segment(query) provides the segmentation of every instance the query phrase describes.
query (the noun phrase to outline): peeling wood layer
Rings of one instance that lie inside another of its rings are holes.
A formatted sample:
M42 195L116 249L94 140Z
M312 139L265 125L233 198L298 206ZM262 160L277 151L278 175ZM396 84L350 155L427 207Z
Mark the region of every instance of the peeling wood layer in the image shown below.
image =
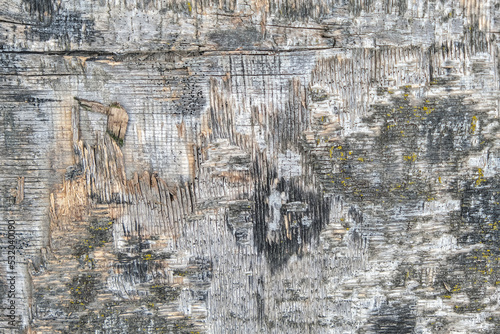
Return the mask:
M500 208L499 53L500 10L494 0L409 1L405 0L301 0L91 1L24 0L5 2L0 11L0 171L0 302L4 307L16 302L14 327L2 312L0 331L4 333L499 333ZM11 268L8 245L16 244L15 265ZM16 241L8 243L12 224Z

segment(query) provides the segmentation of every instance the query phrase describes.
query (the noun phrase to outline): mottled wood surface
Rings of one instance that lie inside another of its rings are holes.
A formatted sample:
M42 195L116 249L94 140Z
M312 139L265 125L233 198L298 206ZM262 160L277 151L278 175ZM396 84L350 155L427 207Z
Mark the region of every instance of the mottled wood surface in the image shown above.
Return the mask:
M0 333L500 333L500 132L500 76L499 54L500 2L493 0L77 0L0 0L0 304L16 304L15 327L2 309ZM15 221L16 263L13 270L8 263L8 221ZM9 297L11 275L15 276L15 299Z

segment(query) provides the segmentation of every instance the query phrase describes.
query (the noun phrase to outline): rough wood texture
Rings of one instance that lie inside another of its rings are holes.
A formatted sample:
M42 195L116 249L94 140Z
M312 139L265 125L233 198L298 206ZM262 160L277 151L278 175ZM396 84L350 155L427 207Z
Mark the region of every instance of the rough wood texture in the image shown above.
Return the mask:
M104 106L98 102L75 98L78 101L79 105L85 108L90 111L101 113L107 115L107 131L110 136L118 142L121 147L123 145L123 141L125 136L129 118L127 113L123 107L117 103L114 103L107 107Z
M4 308L0 322L1 333L496 333L500 332L500 174L500 71L499 58L500 4L493 0L181 0L101 1L2 0L0 8L0 191L0 303L6 307L15 304L14 324ZM15 244L15 265L8 256L11 244Z

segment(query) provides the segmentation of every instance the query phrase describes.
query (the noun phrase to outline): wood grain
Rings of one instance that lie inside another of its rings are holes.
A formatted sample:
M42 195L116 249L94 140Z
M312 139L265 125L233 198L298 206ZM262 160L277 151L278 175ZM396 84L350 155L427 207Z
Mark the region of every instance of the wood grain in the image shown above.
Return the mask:
M463 333L496 333L500 331L499 287L500 283L500 213L499 56L500 6L494 0L102 0L98 1L6 0L0 2L0 301L4 308L16 303L14 326L2 308L0 333ZM15 240L16 265L10 268L8 240Z

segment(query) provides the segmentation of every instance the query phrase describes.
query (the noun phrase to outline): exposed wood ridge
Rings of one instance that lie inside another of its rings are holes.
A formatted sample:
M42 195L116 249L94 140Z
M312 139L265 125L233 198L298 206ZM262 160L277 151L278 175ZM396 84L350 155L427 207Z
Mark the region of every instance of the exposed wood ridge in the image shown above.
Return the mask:
M47 298L52 307L65 315L54 321L44 316L44 310L41 306L35 311L40 315L35 325L39 329L50 327L53 332L79 332L89 330L89 326L103 326L98 321L91 324L85 323L94 313L116 316L115 322L126 321L124 332L135 333L138 324L134 322L136 309L145 303L152 314L156 326L170 331L183 327L202 333L205 329L202 320L205 316L203 301L192 301L193 313L188 317L177 310L181 308L180 291L195 291L202 288L206 283L189 277L187 273L200 273L208 277L209 264L204 259L175 257L165 249L173 248L186 225L187 218L193 211L193 190L190 184L169 185L155 173L143 172L140 176L137 172L128 180L125 174L124 159L120 145L102 133L98 133L96 145L89 145L77 135L74 150L76 164L70 168L63 183L50 196L51 255L45 262L33 267L37 274L33 279L38 291L47 290L54 284L66 287L57 299ZM120 105L106 107L96 102L79 99L80 106L109 115ZM78 126L76 119L72 126ZM79 134L78 128L73 132Z

